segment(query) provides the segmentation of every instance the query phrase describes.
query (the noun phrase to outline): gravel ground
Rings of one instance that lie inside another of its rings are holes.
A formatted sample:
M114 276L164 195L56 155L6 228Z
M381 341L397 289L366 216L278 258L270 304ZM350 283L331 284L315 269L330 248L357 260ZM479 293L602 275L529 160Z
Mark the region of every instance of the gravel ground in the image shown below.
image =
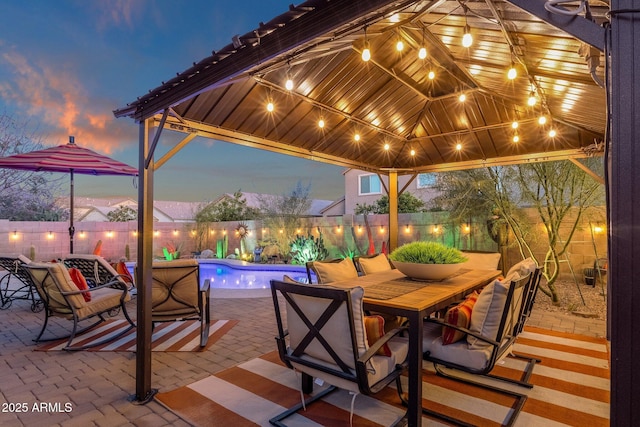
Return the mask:
M560 301L557 305L552 303L551 298L541 291L537 295L535 305L536 310L541 310L552 312L577 315L602 320L606 320L606 298L602 291L606 292L606 283L602 284L599 279L594 287L588 286L582 282L578 282L578 286L573 280L557 280L555 284ZM542 279L540 286L546 289L546 282Z

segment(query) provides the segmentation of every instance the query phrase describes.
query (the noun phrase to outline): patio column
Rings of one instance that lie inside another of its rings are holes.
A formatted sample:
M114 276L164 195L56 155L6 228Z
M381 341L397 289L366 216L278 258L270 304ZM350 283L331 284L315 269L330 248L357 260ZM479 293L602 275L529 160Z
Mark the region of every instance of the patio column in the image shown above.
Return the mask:
M152 129L152 119L146 119L139 125L139 178L138 201L138 238L137 242L138 254L136 274L137 298L136 361L136 392L132 399L135 403L144 404L151 400L156 391L151 388L151 349L152 327L151 316L152 302L151 298L152 286L153 236L153 178L155 165L151 151L150 136Z
M640 167L640 64L640 0L611 0L611 47L610 94L611 146L608 175L609 179L609 263L610 267L608 289L608 330L611 342L611 391L610 422L612 426L635 426L640 416L640 406L637 401L640 379L637 356L640 352L637 330L640 323L640 288L637 281L640 273Z
M398 245L398 175L396 171L389 171L389 222L389 252L393 251Z

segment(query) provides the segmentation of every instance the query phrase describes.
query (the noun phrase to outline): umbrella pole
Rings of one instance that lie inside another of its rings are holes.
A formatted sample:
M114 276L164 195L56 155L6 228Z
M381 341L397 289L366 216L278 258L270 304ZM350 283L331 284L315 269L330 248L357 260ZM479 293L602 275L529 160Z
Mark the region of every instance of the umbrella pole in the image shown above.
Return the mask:
M74 170L70 168L70 215L69 238L69 248L70 254L74 254L73 243L75 230L74 227Z

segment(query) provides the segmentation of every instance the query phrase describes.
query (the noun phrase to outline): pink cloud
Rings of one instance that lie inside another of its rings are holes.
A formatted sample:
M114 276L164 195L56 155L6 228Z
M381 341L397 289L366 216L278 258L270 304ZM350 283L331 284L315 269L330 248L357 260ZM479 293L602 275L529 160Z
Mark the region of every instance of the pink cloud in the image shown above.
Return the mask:
M116 120L110 111L113 106L109 100L90 96L79 79L72 70L46 64L33 64L25 57L15 52L4 53L3 58L12 68L16 78L0 83L0 96L11 102L40 124L46 135L44 139L53 145L65 143L70 135L75 135L77 144L108 154L122 148L126 143L136 139L136 129L131 124Z

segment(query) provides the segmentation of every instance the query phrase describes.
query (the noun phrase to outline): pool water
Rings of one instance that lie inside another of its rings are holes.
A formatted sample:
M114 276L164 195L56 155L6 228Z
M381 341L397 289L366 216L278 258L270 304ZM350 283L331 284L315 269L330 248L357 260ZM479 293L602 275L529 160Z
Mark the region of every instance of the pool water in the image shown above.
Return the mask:
M254 264L250 264L244 263L238 266L206 262L200 262L200 279L203 283L206 279L209 279L211 288L228 289L270 289L270 279L281 280L285 274L296 280L306 282L307 280L307 275L305 267L299 266L293 266Z

